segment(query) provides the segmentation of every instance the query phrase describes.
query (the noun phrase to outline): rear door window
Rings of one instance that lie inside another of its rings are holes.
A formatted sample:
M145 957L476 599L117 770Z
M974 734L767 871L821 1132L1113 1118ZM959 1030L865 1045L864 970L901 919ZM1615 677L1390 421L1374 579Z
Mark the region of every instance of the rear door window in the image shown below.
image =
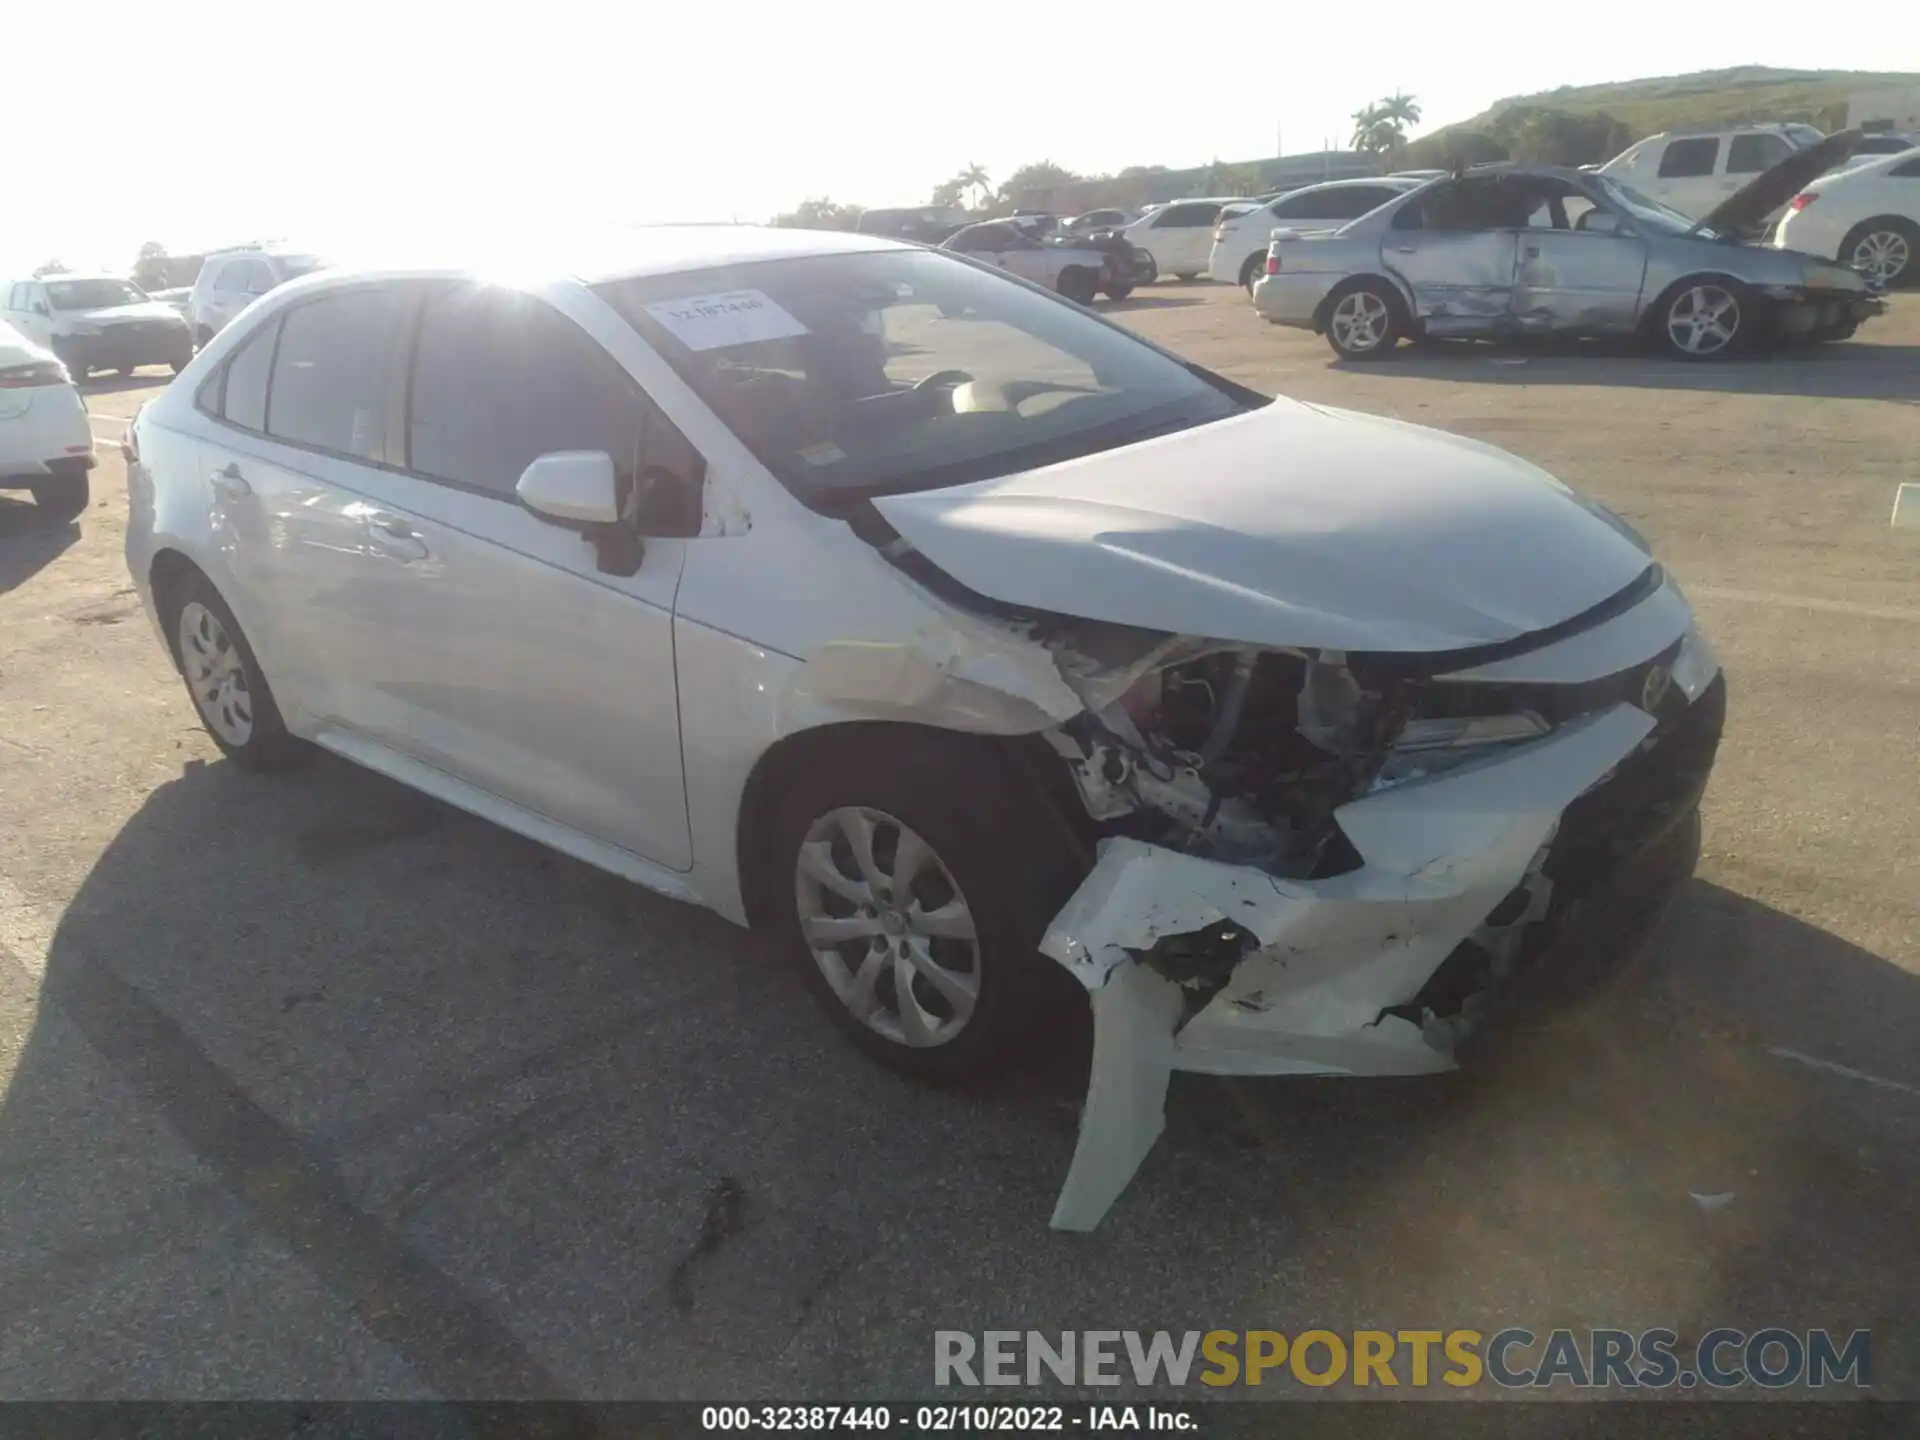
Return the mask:
M410 315L412 292L399 287L373 286L333 293L289 311L282 320L280 339L273 362L265 429L275 438L374 463L385 461L388 411L392 403L396 365Z
M1219 214L1221 206L1197 201L1169 205L1158 214L1151 228L1188 228L1212 225Z
M1730 141L1726 166L1726 173L1748 175L1757 174L1768 169L1792 152L1792 148L1781 136L1761 133L1734 136Z
M1688 178L1712 176L1721 143L1713 136L1671 140L1662 154L1657 173L1659 178Z

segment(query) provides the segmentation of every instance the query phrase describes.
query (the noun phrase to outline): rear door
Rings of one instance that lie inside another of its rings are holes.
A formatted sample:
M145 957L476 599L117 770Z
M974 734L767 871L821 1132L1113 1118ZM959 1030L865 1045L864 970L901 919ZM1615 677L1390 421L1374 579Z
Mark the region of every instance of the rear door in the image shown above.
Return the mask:
M402 666L413 754L464 782L606 843L679 870L691 864L672 649L671 614L687 542L649 538L633 575L603 572L595 545L582 532L536 516L518 501L514 488L525 467L543 453L586 450L610 454L628 494L640 473L696 491L704 471L701 458L617 363L580 326L537 298L495 287L442 285L422 307L409 382L403 468L377 477L373 537L394 548L392 603L383 607L383 623Z
M370 529L399 395L408 315L417 286L371 285L328 292L258 325L196 393L196 406L220 423L198 449L213 535L234 584L234 602L283 705L297 706L311 728L348 730L404 752L408 730L407 674L389 622L403 562Z
M1416 316L1437 334L1476 334L1504 326L1510 308L1518 240L1494 178L1482 176L1441 183L1395 213L1393 227L1382 236L1382 262L1401 278L1413 295Z

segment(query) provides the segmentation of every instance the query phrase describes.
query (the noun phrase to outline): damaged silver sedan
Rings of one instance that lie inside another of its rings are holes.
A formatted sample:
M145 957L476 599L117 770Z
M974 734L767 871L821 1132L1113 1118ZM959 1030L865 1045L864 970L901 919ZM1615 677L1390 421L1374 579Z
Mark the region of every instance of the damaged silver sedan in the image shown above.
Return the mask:
M1684 598L1627 522L1492 446L1394 421L1252 393L1047 292L964 258L865 236L675 227L625 234L606 252L311 277L259 302L132 423L127 554L131 574L213 740L234 764L269 769L307 740L652 889L776 931L827 1013L867 1053L921 1076L977 1075L1061 1021L1049 985L1091 1004L1095 1051L1079 1142L1053 1223L1094 1226L1155 1140L1169 1074L1415 1074L1443 1070L1489 994L1589 897L1692 818L1722 727L1719 667Z
M1337 356L1354 361L1385 358L1400 339L1493 339L1512 336L1643 337L1669 355L1688 360L1731 359L1767 339L1842 340L1885 308L1876 285L1863 274L1828 258L1764 246L1771 218L1807 182L1843 160L1862 136L1849 131L1787 156L1697 222L1605 175L1559 167L1490 165L1439 179L1332 232L1274 232L1253 301L1263 319L1324 334Z

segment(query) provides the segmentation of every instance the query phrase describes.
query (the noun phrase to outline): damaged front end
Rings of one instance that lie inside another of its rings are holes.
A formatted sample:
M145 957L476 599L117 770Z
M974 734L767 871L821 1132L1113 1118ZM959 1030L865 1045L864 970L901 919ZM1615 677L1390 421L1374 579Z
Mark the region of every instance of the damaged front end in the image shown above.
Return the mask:
M1416 1074L1445 1070L1484 998L1586 890L1693 811L1717 747L1724 699L1716 662L1672 586L1658 587L1617 618L1600 617L1567 642L1571 663L1550 642L1520 662L1261 651L1235 647L1193 657L1196 642L1169 641L1124 692L1050 732L1104 838L1091 873L1052 923L1041 948L1088 988L1096 1025L1092 1076L1075 1160L1052 1219L1058 1229L1089 1229L1099 1221L1159 1135L1167 1080L1174 1069L1220 1074ZM1563 680L1583 665L1608 665L1679 620L1685 633L1615 673ZM1060 658L1069 683L1103 668L1068 648Z

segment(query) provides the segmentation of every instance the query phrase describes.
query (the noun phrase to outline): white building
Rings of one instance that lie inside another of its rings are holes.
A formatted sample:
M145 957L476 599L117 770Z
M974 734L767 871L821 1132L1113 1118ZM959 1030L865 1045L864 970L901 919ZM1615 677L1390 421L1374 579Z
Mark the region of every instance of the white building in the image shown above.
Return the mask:
M1878 131L1911 132L1920 131L1920 87L1902 87L1866 92L1849 98L1847 127Z

